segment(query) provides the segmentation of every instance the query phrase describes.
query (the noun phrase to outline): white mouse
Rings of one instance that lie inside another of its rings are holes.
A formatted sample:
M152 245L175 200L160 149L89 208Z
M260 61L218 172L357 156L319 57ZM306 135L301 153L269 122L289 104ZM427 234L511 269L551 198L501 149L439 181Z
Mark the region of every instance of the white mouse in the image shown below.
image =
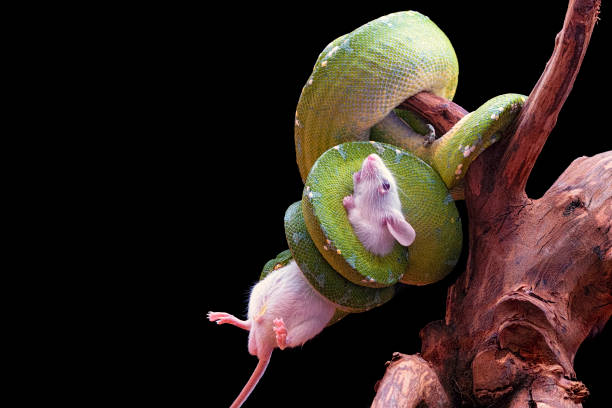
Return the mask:
M360 170L353 175L354 191L352 195L344 197L343 204L348 213L349 220L357 237L367 250L377 255L383 256L391 252L396 240L403 246L408 246L412 244L416 235L414 229L405 219L401 209L401 203L399 198L397 185L393 176L379 156L373 153L366 157Z
M247 321L241 320L227 313L217 312L208 312L209 321L215 321L219 324L231 324L249 331L248 347L249 353L258 357L259 361L253 373L241 392L230 407L236 408L241 406L253 390L265 371L274 348L278 347L282 350L287 347L294 347L302 345L322 331L334 314L336 309L335 305L316 292L307 282L296 262L292 260L289 264L272 272L253 287L250 295Z

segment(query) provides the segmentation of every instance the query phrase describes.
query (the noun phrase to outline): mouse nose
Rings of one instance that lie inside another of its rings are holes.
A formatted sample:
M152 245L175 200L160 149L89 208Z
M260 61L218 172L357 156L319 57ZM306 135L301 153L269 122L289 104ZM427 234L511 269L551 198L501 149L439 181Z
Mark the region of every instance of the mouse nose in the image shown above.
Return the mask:
M374 154L371 154L366 158L370 161L375 161L376 159L376 154L372 153Z

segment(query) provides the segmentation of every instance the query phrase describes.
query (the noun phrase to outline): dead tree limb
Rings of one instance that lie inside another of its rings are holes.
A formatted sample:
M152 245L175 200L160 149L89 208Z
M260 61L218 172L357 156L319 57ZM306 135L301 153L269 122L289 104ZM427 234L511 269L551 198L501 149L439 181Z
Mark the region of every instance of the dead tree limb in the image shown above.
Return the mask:
M422 92L408 99L398 107L418 112L424 117L428 118L435 130L437 135L442 135L448 131L452 126L468 113L464 108L446 99L427 92Z
M395 353L391 361L387 363L387 369L384 377L377 387L377 395L371 407L379 408L404 406L411 407L416 405L405 405L406 401L422 402L432 408L446 408L451 406L445 391L440 382L436 373L424 359L416 355L406 355Z
M554 51L539 80L532 91L516 122L516 129L510 136L502 157L497 167L498 189L517 197L524 196L525 188L530 173L540 152L557 121L558 115L572 88L587 49L598 16L600 1L570 0L562 30L556 35Z
M401 356L388 367L388 372L380 383L373 406L382 406L382 401L393 401L396 407L434 406L425 396L439 394L440 385L449 402L440 406L549 407L578 407L589 390L574 376L573 361L577 350L586 337L602 328L612 315L612 160L612 152L601 153L593 157L576 159L539 200L527 198L525 187L532 168L555 123L576 77L596 20L600 2L593 0L570 0L562 31L557 36L553 54L515 124L503 140L486 151L472 164L466 176L466 202L469 219L469 252L466 270L448 290L445 321L432 322L421 331L422 347L421 356ZM444 116L439 110L418 108L428 100L417 94L418 101L407 104L427 119L445 123L431 116ZM413 393L401 392L405 384L412 384L418 392ZM445 103L429 98L439 107Z

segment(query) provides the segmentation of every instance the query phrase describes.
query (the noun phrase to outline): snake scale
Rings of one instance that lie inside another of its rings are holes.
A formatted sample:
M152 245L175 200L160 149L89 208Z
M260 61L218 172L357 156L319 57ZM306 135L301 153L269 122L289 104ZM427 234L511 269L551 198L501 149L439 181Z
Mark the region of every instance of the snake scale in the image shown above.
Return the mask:
M295 142L297 163L304 185L302 200L290 205L285 214L285 231L289 248L266 264L261 277L294 259L313 288L336 305L336 312L329 325L350 313L362 312L381 305L393 297L396 283L423 285L440 280L450 272L457 262L462 246L461 221L450 190L458 188L471 163L485 149L497 140L519 111L526 99L522 94L504 94L491 99L459 121L444 135L428 142L424 136L430 127L417 114L395 109L402 101L420 92L426 91L451 100L456 92L459 71L457 58L449 39L429 18L415 11L405 11L380 17L333 41L321 52L300 96L295 117ZM397 245L389 255L381 256L368 253L352 230L341 199L352 191L352 175L370 153L378 153L395 178L399 189L404 218L414 227L416 238L410 248Z

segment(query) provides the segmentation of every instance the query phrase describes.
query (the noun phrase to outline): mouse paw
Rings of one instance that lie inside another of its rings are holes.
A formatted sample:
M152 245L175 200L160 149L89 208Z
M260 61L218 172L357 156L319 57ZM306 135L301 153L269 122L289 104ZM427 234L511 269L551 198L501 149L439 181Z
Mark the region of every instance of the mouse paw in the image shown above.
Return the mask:
M233 316L228 313L222 312L215 312L209 311L207 315L209 321L213 322L217 321L217 324L221 324L228 323L229 319Z
M273 329L275 333L278 346L281 350L285 349L287 345L286 342L287 335L287 331L286 327L282 318L278 318L273 320L274 325Z
M209 321L213 322L217 321L217 324L230 324L246 330L250 330L250 322L241 320L232 315L228 313L222 312L212 312L212 311L207 314Z
M350 196L345 196L343 199L343 205L346 210L349 210L355 207L354 200L352 195L348 195Z

